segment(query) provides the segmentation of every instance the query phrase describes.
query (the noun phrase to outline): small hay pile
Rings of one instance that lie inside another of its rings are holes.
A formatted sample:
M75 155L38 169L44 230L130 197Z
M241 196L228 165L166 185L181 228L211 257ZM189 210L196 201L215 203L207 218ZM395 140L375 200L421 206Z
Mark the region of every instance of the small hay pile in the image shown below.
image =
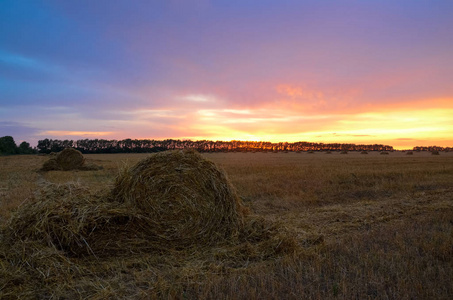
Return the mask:
M51 171L56 170L60 171L77 170L98 170L99 167L91 164L87 164L85 159L81 152L73 148L65 148L64 150L55 155L43 164L41 171Z
M62 251L67 256L76 256L106 254L112 251L116 252L118 246L125 247L123 240L121 245L117 244L118 240L111 240L112 234L124 234L131 229L127 225L133 214L127 208L111 202L105 201L105 197L93 195L85 188L70 183L62 185L49 184L38 193L33 200L28 202L19 208L8 222L4 234L5 240L9 243L20 241L32 242ZM107 241L106 235L110 235Z

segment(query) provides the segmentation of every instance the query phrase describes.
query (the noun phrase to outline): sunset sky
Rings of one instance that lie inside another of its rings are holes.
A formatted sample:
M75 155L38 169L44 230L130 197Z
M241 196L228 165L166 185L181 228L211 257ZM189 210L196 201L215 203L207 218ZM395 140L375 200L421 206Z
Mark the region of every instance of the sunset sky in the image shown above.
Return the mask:
M242 0L196 1L182 0L118 1L104 0L52 1L0 0L0 136L12 135L18 143L25 140L35 146L39 139L126 138L216 140L304 141L329 143L386 144L402 149L428 145L453 146L453 1L420 0L402 1L332 1Z

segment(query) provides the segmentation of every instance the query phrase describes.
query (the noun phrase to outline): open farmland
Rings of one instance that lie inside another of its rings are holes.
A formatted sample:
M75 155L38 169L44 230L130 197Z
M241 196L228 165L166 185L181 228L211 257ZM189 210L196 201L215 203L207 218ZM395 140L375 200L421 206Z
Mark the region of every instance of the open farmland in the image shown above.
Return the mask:
M414 152L412 156L401 152L392 152L388 154L351 152L347 154L317 152L303 153L207 153L202 155L224 169L234 187L251 214L259 216L285 230L297 244L292 250L276 255L260 256L252 246L224 250L219 247L168 253L154 252L116 257L64 257L64 263L50 265L32 257L25 257L10 253L5 245L0 246L0 298L83 298L112 299L119 298L258 299L298 299L302 298L319 299L333 298L346 299L450 299L453 295L453 182L453 152L434 155L428 152ZM36 172L49 157L43 156L18 156L0 157L0 223L4 228L16 208L33 199L39 190L50 183L87 187L93 194L101 194L112 188L119 169L126 164L133 164L148 156L147 154L94 154L85 156L89 162L104 167L96 171L54 171L43 173Z

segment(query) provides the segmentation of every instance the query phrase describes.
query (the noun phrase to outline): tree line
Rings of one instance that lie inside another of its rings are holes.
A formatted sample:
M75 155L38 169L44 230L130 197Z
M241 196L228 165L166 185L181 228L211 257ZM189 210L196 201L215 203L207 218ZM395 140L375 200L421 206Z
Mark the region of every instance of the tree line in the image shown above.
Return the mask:
M41 153L59 152L65 148L72 147L84 153L146 153L180 149L194 149L200 152L265 152L270 151L274 152L299 151L393 151L392 146L378 144L368 145L364 145L333 143L326 144L324 143L299 142L292 143L284 142L277 143L265 142L243 141L219 141L201 140L197 141L168 139L164 140L140 139L109 140L103 139L60 140L59 140L46 139L38 141L37 150Z
M179 149L194 149L200 152L262 152L315 151L393 151L393 147L388 145L376 144L327 143L297 142L293 143L283 142L278 143L247 141L219 141L201 140L197 141L168 139L164 140L142 139L129 139L117 140L95 139L66 140L52 139L47 139L39 140L37 147L32 148L28 142L22 142L18 147L12 136L5 136L0 138L0 155L26 154L59 152L68 147L74 148L86 154L93 153L147 153ZM453 151L452 147L441 147L435 146L419 147L413 147L413 151Z
M18 147L16 144L13 137L11 136L5 136L0 138L0 155L4 155L25 154L32 154L36 153L36 149L33 149L28 142L24 141Z
M449 147L431 146L415 146L417 147L413 147L413 151L427 151L431 152L438 151L443 151L448 152L453 151L453 147Z

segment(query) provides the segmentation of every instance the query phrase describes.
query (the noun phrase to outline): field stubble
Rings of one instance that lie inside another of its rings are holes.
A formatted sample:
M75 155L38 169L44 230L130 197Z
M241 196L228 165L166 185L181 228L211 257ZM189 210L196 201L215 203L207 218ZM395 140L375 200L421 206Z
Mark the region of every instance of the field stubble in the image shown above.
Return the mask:
M299 245L300 250L271 259L258 259L241 247L239 258L214 248L203 253L165 254L157 254L99 259L73 258L54 269L68 269L65 275L54 274L52 269L39 269L40 262L30 259L33 269L17 265L17 260L0 251L0 297L11 298L18 296L22 298L48 297L105 298L173 298L298 299L302 298L321 299L331 298L348 299L450 299L453 295L453 159L453 153L442 153L438 157L422 152L407 156L399 152L393 152L386 156L371 152L367 156L352 151L346 155L317 152L312 154L302 153L216 153L203 155L224 169L243 200L253 213L291 230ZM131 164L145 158L146 154L100 154L86 155L87 161L104 167L97 171L56 171L44 173L36 172L47 158L42 156L20 156L0 157L0 225L4 225L14 209L32 197L39 188L49 183L64 184L70 182L87 187L94 193L102 193L106 188L111 189L119 168L127 161ZM24 281L33 272L36 280Z

